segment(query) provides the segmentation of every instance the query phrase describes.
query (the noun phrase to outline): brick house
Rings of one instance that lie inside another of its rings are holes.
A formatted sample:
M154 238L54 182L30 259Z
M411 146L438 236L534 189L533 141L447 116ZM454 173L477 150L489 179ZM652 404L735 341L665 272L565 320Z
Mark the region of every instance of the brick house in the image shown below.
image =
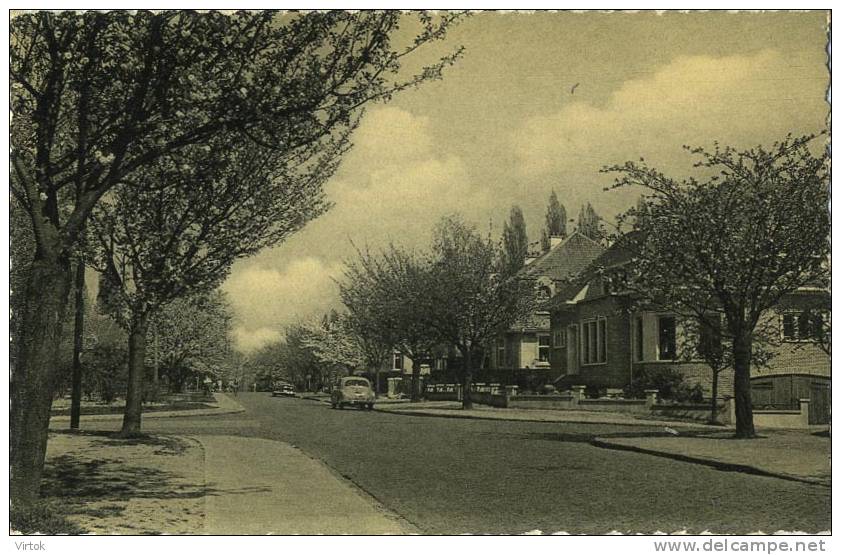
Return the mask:
M679 371L690 385L699 384L706 395L711 395L712 371L704 362L680 360L678 349L686 333L686 323L673 313L638 307L629 291L623 289L628 264L633 263L631 253L615 245L595 260L579 277L557 292L549 303L551 334L550 365L556 383L562 386L581 384L600 389L625 387L641 370L650 367L670 367ZM830 377L830 358L815 339L814 330L804 329L808 324L802 316L806 309L822 304L820 299L828 297L828 291L816 288L805 288L783 298L777 309L769 313L764 323L779 333L780 341L768 347L774 354L767 368L756 368L752 372L754 406L793 407L802 398L828 397ZM733 395L733 372L730 368L719 375L719 395Z
M577 231L566 237L554 236L550 238L550 248L546 251L527 258L526 264L518 274L521 279L533 282L540 298L546 300L551 298L577 275L586 269L605 249L598 243ZM550 315L548 310L538 310L523 321L518 322L502 336L497 339L486 354L486 367L493 369L535 370L550 370L551 342Z

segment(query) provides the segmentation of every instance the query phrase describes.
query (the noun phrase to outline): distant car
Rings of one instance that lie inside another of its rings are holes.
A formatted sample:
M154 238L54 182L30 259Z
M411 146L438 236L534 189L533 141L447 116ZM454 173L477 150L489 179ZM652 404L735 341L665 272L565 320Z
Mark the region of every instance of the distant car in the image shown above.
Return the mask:
M295 389L291 384L287 383L280 383L273 386L272 396L288 396L295 397Z
M347 406L356 406L362 409L366 408L371 411L374 405L375 395L370 383L368 379L361 377L354 376L343 378L331 394L331 407L341 409Z

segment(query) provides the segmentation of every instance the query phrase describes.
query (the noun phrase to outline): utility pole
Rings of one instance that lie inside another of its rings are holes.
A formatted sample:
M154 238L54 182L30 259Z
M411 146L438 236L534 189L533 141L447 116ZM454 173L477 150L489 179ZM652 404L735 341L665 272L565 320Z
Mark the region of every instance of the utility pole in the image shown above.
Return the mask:
M154 364L153 383L155 387L157 387L159 378L159 357L158 342L157 325L154 321L152 326L153 336L154 360Z
M84 257L80 255L77 261L75 280L75 307L74 330L74 341L72 367L71 406L70 429L75 430L80 428L80 419L82 388L82 364L81 360L83 347L84 329L84 310L85 268Z

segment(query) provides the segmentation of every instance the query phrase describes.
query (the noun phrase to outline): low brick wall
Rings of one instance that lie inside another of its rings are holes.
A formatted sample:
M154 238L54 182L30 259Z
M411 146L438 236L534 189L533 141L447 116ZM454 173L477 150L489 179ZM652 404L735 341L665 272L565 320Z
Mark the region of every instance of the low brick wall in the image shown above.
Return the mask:
M575 401L572 395L519 395L508 397L508 408L533 409L541 409L572 410L577 408Z
M711 412L711 408L709 404L659 404L653 406L651 410L652 414L663 416L668 418L689 419L704 422L709 421ZM718 421L724 424L729 424L729 414L726 403L718 403Z
M754 424L756 428L778 428L809 429L809 413L810 399L799 399L800 406L799 410L754 410L753 413Z
M511 405L508 404L508 397L504 394L497 394L489 392L480 392L474 391L470 393L472 402L479 404L503 408L507 408Z
M650 409L646 400L642 399L583 399L578 402L578 410L617 412L631 413L638 414L649 413Z
M653 415L676 419L687 419L699 421L708 421L710 416L710 405L705 403L699 404L668 404L658 403L656 390L646 390L646 399L632 399L612 398L584 399L584 386L575 386L572 392L542 395L518 395L518 388L514 386L503 387L498 384L479 384L471 387L471 398L473 403L503 408L598 411ZM809 399L800 399L800 410L754 410L754 423L757 428L809 428ZM429 401L462 401L462 387L458 384L427 384L424 394ZM734 399L730 398L719 404L718 421L723 424L733 424L735 420L735 406Z
M424 391L424 396L427 400L434 401L458 401L462 400L462 389L461 385L455 384L426 384Z

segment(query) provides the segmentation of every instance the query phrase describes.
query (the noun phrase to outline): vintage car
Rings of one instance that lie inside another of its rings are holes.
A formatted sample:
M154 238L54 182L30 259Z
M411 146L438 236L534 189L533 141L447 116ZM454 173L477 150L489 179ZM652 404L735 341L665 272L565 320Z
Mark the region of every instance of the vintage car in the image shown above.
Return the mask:
M295 390L293 385L287 382L277 382L273 385L272 396L284 396L295 397Z
M341 378L339 383L334 389L331 395L331 407L341 409L347 406L356 406L362 409L366 408L371 411L374 405L375 395L369 380L363 377L353 376Z

